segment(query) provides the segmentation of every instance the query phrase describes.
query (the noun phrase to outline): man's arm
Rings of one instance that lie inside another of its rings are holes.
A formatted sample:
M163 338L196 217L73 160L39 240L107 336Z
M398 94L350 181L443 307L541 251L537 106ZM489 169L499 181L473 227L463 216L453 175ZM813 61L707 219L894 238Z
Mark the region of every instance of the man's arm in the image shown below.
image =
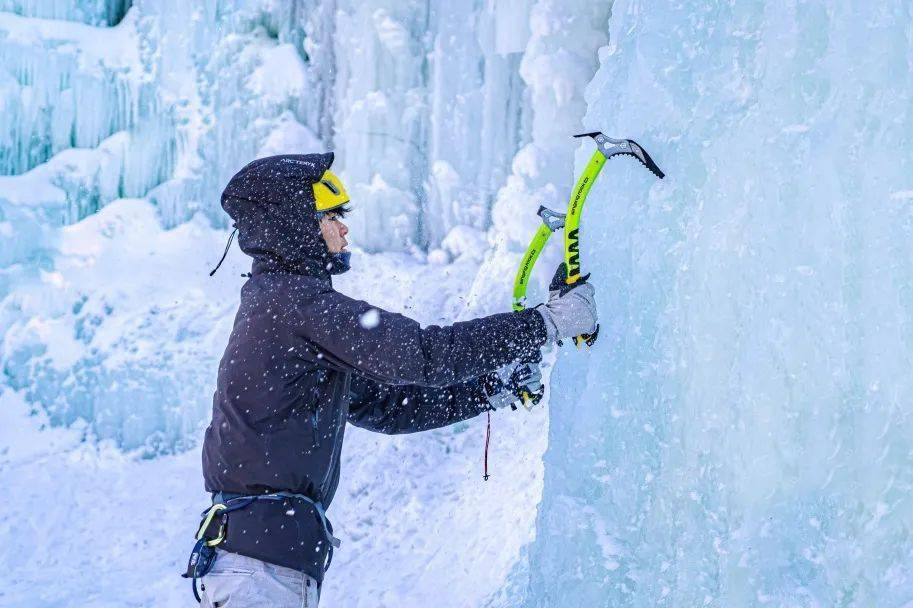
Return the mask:
M294 330L319 348L321 355L329 365L351 370L380 384L418 385L428 387L450 387L494 371L516 360L534 360L548 337L542 315L534 309L513 313L502 313L441 327L433 325L423 328L416 321L401 315L382 310L329 289L297 306L293 320Z
M352 378L348 421L357 426L376 432L388 434L411 433L442 427L471 418L489 409L484 378L475 378L456 385L441 388L413 385L385 385L356 374Z

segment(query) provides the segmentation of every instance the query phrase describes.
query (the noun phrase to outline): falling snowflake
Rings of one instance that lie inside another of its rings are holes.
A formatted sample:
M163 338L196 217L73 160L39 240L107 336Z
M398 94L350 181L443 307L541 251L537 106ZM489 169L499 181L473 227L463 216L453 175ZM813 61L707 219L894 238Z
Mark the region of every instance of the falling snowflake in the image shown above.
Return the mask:
M378 326L380 322L379 310L373 308L359 316L359 322L362 327L366 329L372 329Z

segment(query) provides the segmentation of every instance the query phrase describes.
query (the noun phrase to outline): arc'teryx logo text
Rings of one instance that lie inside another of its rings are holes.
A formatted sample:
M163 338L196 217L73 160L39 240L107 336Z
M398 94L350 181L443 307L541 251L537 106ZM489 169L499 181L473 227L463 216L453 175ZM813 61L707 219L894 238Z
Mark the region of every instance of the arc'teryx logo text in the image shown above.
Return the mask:
M315 166L313 162L297 159L288 158L284 158L279 161L283 163L295 164L313 168Z

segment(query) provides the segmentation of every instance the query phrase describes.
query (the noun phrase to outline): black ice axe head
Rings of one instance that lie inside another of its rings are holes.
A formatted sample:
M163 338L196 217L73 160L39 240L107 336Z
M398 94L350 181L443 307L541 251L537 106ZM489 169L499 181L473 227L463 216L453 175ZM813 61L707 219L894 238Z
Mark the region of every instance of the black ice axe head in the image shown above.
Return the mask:
M618 155L628 155L636 158L649 170L660 179L664 178L664 174L644 149L633 140L625 139L614 139L607 136L600 132L591 132L574 135L575 138L590 137L595 140L601 153L608 159Z

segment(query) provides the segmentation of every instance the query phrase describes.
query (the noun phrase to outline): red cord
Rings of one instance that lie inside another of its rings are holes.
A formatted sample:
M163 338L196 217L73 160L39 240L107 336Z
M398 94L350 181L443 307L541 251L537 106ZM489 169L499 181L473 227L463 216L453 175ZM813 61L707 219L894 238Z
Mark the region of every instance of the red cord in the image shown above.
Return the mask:
M491 428L490 421L490 410L487 410L487 423L485 440L484 457L484 472L483 479L487 481L489 477L488 470L488 455L490 439Z

